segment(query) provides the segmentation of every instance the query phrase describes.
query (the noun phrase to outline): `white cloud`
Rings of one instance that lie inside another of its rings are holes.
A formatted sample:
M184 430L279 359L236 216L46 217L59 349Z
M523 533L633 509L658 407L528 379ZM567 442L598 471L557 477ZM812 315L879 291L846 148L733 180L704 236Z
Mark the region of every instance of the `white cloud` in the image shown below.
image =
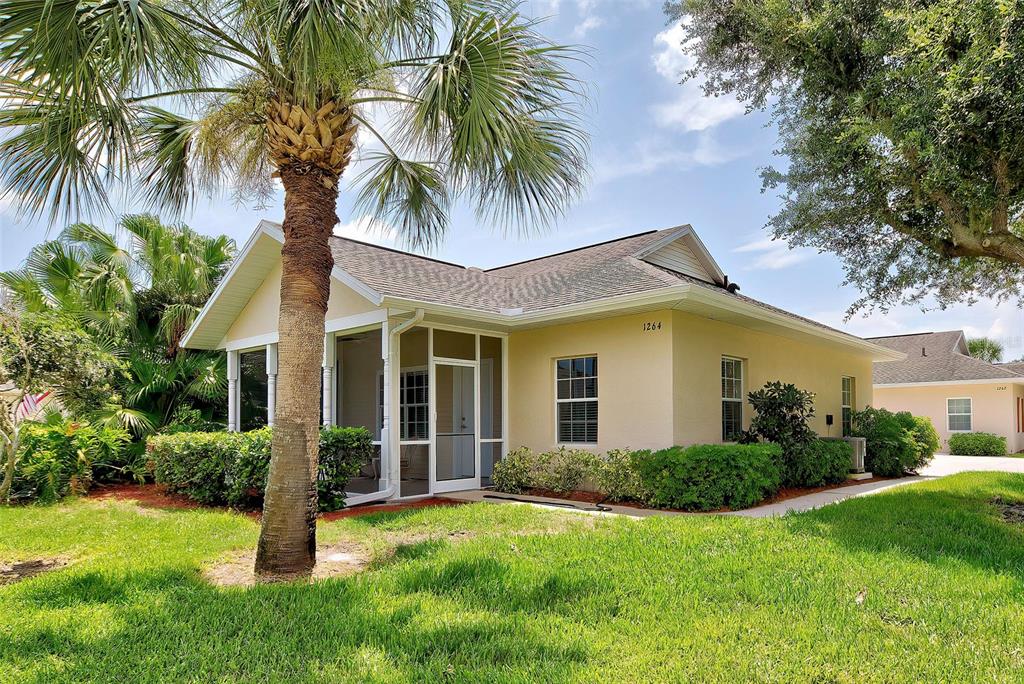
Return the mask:
M746 108L732 96L708 97L702 90L703 80L698 78L688 79L680 83L686 71L694 66L694 59L682 50L683 29L680 23L655 35L654 43L656 48L653 58L655 69L665 79L675 85L679 92L672 99L652 106L651 111L657 123L664 127L680 128L685 131L699 131L708 129L743 114Z
M336 225L333 231L334 235L361 241L387 246L393 246L395 242L395 237L393 229L381 221L364 215L343 223Z
M723 147L711 134L703 133L697 139L695 147L683 148L679 144L653 138L640 141L627 150L614 149L595 157L594 168L594 183L598 184L634 175L645 175L667 167L674 171L684 170L700 166L713 166L728 162L741 156L743 152Z
M581 40L592 30L604 25L604 19L598 16L591 15L584 18L574 29L571 36L576 40Z
M745 270L779 270L807 260L815 255L815 250L808 248L802 248L790 249L785 242L768 239L760 239L743 244L731 251L738 253L748 253L756 255L750 263L746 266Z

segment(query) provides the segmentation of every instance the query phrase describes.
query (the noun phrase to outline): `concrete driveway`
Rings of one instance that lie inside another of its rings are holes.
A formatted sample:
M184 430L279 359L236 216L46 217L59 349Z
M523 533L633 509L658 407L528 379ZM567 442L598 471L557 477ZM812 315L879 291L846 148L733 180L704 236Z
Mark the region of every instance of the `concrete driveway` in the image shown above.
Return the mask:
M990 457L945 455L941 454L935 456L933 460L920 474L927 477L936 477L971 471L998 471L1024 473L1024 458L1012 457Z

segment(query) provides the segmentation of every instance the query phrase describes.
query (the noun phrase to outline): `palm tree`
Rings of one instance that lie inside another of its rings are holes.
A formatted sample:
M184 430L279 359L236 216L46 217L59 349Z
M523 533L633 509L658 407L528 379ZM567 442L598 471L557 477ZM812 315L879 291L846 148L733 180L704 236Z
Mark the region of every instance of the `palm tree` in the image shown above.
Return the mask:
M57 312L78 320L98 343L116 353L124 361L126 372L118 385L119 394L102 407L94 408L93 420L118 423L140 438L169 422L178 406L197 401L211 407L227 385L223 355L182 350L178 343L230 264L235 252L234 241L224 236L206 237L185 226L165 225L151 215L127 215L118 222L120 238L93 225L81 223L68 226L57 238L34 247L20 270L0 273L0 285L6 286L21 309L30 312Z
M443 237L453 200L464 198L473 203L479 217L503 229L527 230L553 221L580 192L585 180L587 139L579 126L581 87L568 68L579 51L549 42L511 0L0 0L0 51L6 67L6 103L0 121L12 134L0 144L0 183L33 212L108 207L107 180L121 179L155 205L184 211L198 193L230 186L240 198L268 195L278 178L284 191L278 394L272 457L255 571L265 578L308 575L315 562L316 486L319 397L308 389L319 385L323 331L333 259L329 246L340 182L357 150L357 132L371 141L359 150L358 209L393 226L413 249L433 246Z
M1003 345L994 339L982 337L967 340L968 351L971 356L981 359L990 363L998 363L1002 356L1004 350Z

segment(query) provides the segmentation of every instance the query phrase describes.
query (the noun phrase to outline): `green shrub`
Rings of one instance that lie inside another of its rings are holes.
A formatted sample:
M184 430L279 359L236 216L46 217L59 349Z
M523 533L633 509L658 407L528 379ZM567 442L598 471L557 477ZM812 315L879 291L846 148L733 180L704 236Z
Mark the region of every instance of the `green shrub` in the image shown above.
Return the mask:
M814 393L798 388L792 384L773 381L765 384L763 388L749 393L748 399L754 412L749 433L766 442L777 444L782 448L784 454L812 441L817 437L809 425L809 420L814 417Z
M12 498L54 501L70 494L84 494L95 480L108 479L110 473L127 468L127 459L130 436L121 427L90 424L85 421L76 421L56 416L44 422L27 422L20 427L20 447L12 488Z
M898 415L909 416L913 426L909 428L917 449L917 458L911 470L915 471L929 463L934 455L939 449L941 444L939 436L930 419L926 417L912 415L905 412Z
M182 432L150 437L147 442L147 448L153 463L153 471L156 482L163 484L172 492L180 493L204 505L227 505L229 485L226 478L230 467L234 467L244 442L248 439L247 433L229 432ZM236 480L234 486L237 492L240 488Z
M777 492L781 485L781 448L774 444L720 445L697 445L685 448L677 446L655 452L636 452L636 463L641 480L649 493L646 503L654 506L690 510L713 510L723 508L740 509L752 506Z
M784 485L794 487L815 487L843 482L848 478L852 463L852 445L842 440L832 440L816 439L790 453L786 459L784 478Z
M853 436L864 437L866 441L866 469L877 475L898 477L917 470L929 462L938 446L938 437L929 420L913 416L908 412L893 413L885 409L869 408L853 414Z
M610 451L602 458L598 460L596 467L596 480L599 491L611 501L624 501L628 500L645 501L649 498L649 494L639 473L636 462L643 452L634 452L627 449L616 449Z
M261 505L268 475L271 449L271 427L243 433L213 432L176 433L152 436L147 442L156 481L205 505L227 505L240 508L255 508ZM374 456L371 434L363 428L331 428L321 429L319 465L317 479L319 506L324 512L344 507L345 487L366 461Z
M521 447L509 452L498 462L493 465L492 480L493 487L496 491L513 494L519 494L531 487L531 472L534 456L532 452L526 447Z
M598 457L591 451L561 447L558 449L540 454L536 457L531 470L531 486L560 493L579 490L587 479L596 473Z
M1005 437L985 432L976 432L972 433L957 433L950 436L949 441L950 454L958 455L983 456L1005 456L1007 452L1007 443Z

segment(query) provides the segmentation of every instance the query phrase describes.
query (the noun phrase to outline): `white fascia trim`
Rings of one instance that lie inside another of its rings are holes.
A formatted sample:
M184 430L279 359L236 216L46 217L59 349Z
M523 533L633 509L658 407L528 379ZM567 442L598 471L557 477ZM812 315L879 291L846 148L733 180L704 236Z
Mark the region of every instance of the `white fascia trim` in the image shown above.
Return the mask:
M388 319L388 311L384 309L377 309L368 312L327 320L325 323L325 333L345 331L370 326L379 325Z
M356 292L366 299L375 306L380 306L383 299L382 295L346 271L337 266L334 266L331 273L332 277Z
M272 223L262 219L257 227L246 242L227 272L221 280L192 324L179 343L179 347L187 348L196 331L210 311L219 297L228 286L242 264L255 245L261 235L267 235L283 243L283 233Z
M841 344L852 346L871 353L874 361L893 361L906 359L906 354L867 341L848 334L820 327L732 297L726 294L719 294L703 288L694 288L688 298L717 305L760 320L776 324L792 330L809 334L816 337L828 339Z
M954 386L961 385L1007 384L1024 385L1024 377L1008 378L960 380L951 380L901 383L877 383L873 384L873 388L903 388L926 387Z
M260 335L237 339L230 342L223 340L218 347L229 351L233 351L265 346L269 344L273 344L278 343L279 337L277 331Z

